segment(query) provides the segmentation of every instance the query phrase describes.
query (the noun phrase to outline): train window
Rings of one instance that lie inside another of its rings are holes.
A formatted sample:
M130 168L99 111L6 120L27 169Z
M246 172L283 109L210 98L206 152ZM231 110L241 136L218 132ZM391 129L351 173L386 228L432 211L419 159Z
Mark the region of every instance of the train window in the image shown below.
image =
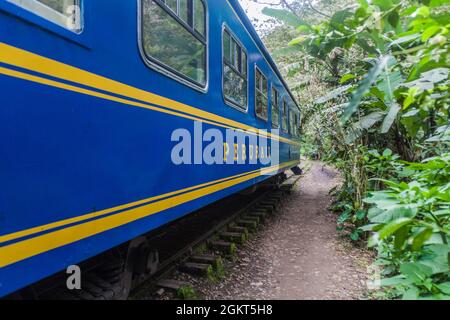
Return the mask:
M294 136L298 137L299 135L299 125L300 127L299 119L299 115L296 113L294 113Z
M283 101L282 112L282 121L281 123L282 127L282 131L283 131L287 132L288 128L288 113L288 108L287 103L284 99Z
M190 1L188 0L179 0L178 3L178 15L185 23L189 23L189 10L190 12L189 5Z
M165 0L166 5L176 13L178 13L178 7L177 0Z
M242 66L245 66L245 68L243 68L244 74L246 78L247 76L247 67L246 69L247 63L247 57L245 53L242 54L242 60L241 58L242 64Z
M290 107L289 110L289 134L294 135L294 113Z
M271 115L272 127L275 128L279 128L279 93L277 89L273 87L272 86L271 99Z
M81 11L80 0L6 0L50 21L72 31L77 33L81 31Z
M260 118L265 119L263 120L268 120L268 84L267 79L258 68L256 68L255 75L255 107L256 115Z
M207 76L207 56L206 33L206 12L203 0L166 0L165 2L161 0L142 0L142 47L145 55L151 63L163 68L178 79L186 80L202 88L206 88Z
M225 101L238 108L245 110L247 106L247 55L241 44L224 28L223 35L223 92Z
M297 137L299 136L299 116L297 112L295 111L293 106L292 109L289 110L289 133L294 136Z

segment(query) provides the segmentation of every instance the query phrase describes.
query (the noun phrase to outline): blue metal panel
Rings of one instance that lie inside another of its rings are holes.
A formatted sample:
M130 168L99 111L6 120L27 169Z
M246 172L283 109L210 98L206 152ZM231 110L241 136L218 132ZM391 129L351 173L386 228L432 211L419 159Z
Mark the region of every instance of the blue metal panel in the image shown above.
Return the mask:
M27 229L179 190L258 169L261 165L173 165L170 158L173 145L169 138L175 128L186 128L193 132L194 124L192 120L21 79L0 73L0 89L2 100L0 107L0 182L0 237ZM4 1L0 1L0 42L146 91L151 92L256 128L269 129L271 125L255 118L254 103L254 63L258 66L280 90L281 95L289 94L265 52L261 53L253 33L245 29L233 8L237 1L208 1L209 15L209 89L207 93L198 92L147 67L141 58L137 42L137 1L84 1L84 28L81 34L75 34ZM176 219L206 205L264 180L269 176L260 176L138 220L15 262L0 269L0 297L45 277ZM223 23L227 24L248 50L249 62L249 112L243 113L226 105L221 94L222 86L221 36ZM0 61L0 67L65 83L69 82L6 64ZM0 243L0 248L44 234L73 226L69 224L55 229ZM290 162L289 149L299 147L281 143L281 162ZM204 130L213 127L224 129L210 124L203 124Z

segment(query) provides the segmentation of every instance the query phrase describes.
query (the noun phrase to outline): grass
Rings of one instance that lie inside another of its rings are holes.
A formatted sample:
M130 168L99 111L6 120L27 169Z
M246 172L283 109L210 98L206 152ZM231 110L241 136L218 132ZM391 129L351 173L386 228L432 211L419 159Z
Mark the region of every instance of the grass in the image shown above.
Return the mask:
M192 286L188 285L187 285L180 287L177 291L177 296L179 299L186 300L198 300L198 296L195 290Z

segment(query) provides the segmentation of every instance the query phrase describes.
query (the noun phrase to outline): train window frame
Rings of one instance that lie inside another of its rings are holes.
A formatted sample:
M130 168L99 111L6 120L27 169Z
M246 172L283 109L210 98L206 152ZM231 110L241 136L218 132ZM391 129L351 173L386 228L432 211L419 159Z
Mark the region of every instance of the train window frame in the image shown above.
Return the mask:
M269 87L270 89L268 77L264 74L260 68L255 64L254 79L255 80L254 87L254 103L255 113L256 117L263 121L268 122L269 114ZM265 117L261 115L257 112L257 94L261 94L265 99L266 103L266 117ZM257 77L258 73L262 76L261 80L258 86L257 83ZM264 95L263 89L264 81L265 79L266 85L266 95Z
M299 119L300 119L299 113L296 111L294 111L294 129L295 127L294 135L295 137L299 137L300 136L299 131L300 123Z
M288 133L289 129L289 123L288 114L289 106L287 101L286 98L284 98L282 99L281 120L281 128L282 132L287 133ZM282 125L285 123L284 120L286 117L286 125Z
M73 0L74 2L73 6L75 6L79 10L72 15L72 23L79 28L73 28L69 27L69 21L70 17L66 16L61 12L38 0L6 0L6 2L18 7L30 13L64 29L76 35L82 34L84 27L84 11L83 4L84 0Z
M294 134L297 138L300 137L300 116L297 111L294 113L295 117L294 123L295 127L295 131Z
M288 85L281 75L280 71L276 67L275 63L269 62L274 59L266 56L263 49L265 47L259 44L253 39L254 35L249 32L248 28L244 28L245 33L248 35L253 43L257 48L258 52L260 55L268 65L271 70L275 75L278 82L280 82L283 88L280 92L284 89L291 100L293 101L298 109L298 105L294 96ZM240 24L244 25L246 24L242 18L238 14L234 8L230 1L225 1L232 10L236 19L240 22ZM280 94L280 100L282 95Z
M294 131L293 133L294 122L293 124L294 119L293 115L294 113L293 109L291 105L289 105L288 108L288 114L289 112L288 119L288 134L292 136L294 136Z
M279 129L280 127L280 92L272 83L270 93L271 96L270 99L270 104L271 124L273 129ZM274 123L273 119L274 109L274 104L275 106L276 104L278 117L276 118L278 119L277 123ZM276 101L274 101L274 96L276 97Z
M239 111L244 113L248 113L249 105L249 61L248 52L245 46L239 39L231 30L225 22L222 26L221 47L221 52L222 60L221 58L222 70L222 96L225 104ZM235 102L226 96L225 91L225 66L228 66L234 73L245 81L246 85L246 99L245 105L240 105ZM230 36L230 48L232 47L233 41L240 49L241 54L239 61L242 71L238 70L225 59L224 46L225 32ZM244 67L243 58L245 56L245 65ZM242 55L242 51L244 54L246 55Z
M291 104L289 110L289 134L293 136L294 137L299 137L299 124L300 126L299 118L299 114L298 109L297 109L295 104ZM291 118L292 116L292 120Z
M180 14L180 0L177 0L177 8L176 12L167 5L164 0L138 0L138 43L141 56L145 64L150 68L162 74L167 77L193 89L204 93L208 92L209 86L209 17L209 10L207 0L187 0L188 12L188 21L184 21ZM143 9L144 5L144 1L152 1L162 8L165 12L181 26L198 40L201 42L205 49L205 84L202 84L187 76L146 53L144 47L144 15ZM204 12L204 35L203 35L195 29L194 22L193 1L199 1L203 4Z

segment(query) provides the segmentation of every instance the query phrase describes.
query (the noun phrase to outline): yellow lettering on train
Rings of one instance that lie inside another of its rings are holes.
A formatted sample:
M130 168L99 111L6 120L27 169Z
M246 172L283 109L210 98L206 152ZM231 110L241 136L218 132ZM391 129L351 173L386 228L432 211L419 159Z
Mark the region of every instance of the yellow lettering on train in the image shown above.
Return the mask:
M226 162L228 158L229 152L229 147L227 143L222 144L224 145L224 162Z

